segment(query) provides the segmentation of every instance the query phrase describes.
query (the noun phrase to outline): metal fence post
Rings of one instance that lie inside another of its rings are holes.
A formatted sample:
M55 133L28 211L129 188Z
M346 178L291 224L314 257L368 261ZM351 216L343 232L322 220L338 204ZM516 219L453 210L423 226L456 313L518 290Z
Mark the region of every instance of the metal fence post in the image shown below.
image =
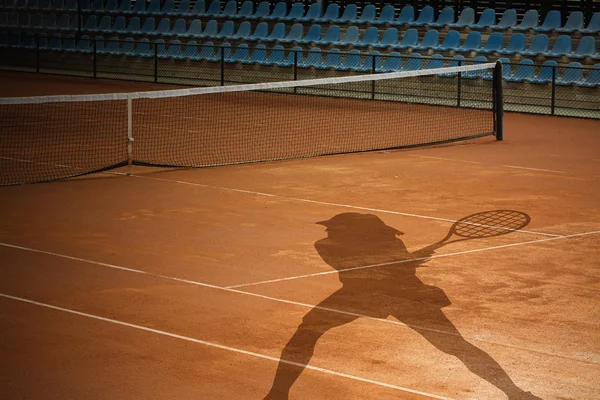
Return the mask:
M551 91L551 115L555 115L556 92L556 82L557 70L557 66L552 66L552 70Z
M96 79L97 77L97 39L94 39L93 44L93 78Z
M155 41L154 44L154 82L157 83L158 81L158 46Z
M372 69L371 73L374 74L376 73L376 69L377 65L376 64L377 56L373 55L372 56ZM371 82L371 98L372 100L375 99L375 82L377 81L373 80Z
M294 50L294 56L293 75L293 80L295 81L297 80L297 76L298 58L298 51L296 50ZM293 90L295 95L297 92L297 87L293 87L295 88Z
M221 76L220 74L221 79L221 83L220 81L221 86L224 86L225 84L225 65L224 48L222 45L220 48L220 66L221 72L220 70Z
M460 107L461 105L461 101L462 81L462 72L458 72L457 87L457 106ZM462 60L459 60L458 63L458 67L462 66Z
M37 35L36 48L36 73L39 73L40 71L40 35Z
M495 110L495 121L496 139L499 141L503 140L503 67L501 62L497 60L493 73L493 90Z

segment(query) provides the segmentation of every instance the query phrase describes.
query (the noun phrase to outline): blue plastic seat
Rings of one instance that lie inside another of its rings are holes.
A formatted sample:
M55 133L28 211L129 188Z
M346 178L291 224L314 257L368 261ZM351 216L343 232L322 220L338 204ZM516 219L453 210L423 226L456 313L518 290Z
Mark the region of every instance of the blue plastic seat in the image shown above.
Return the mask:
M169 16L174 17L181 17L187 15L190 11L189 0L180 0L176 9L175 7L174 0L167 0L163 8L162 13ZM173 6L169 6L170 10L167 9L167 4L172 2Z
M465 53L473 51L476 51L481 48L481 36L480 32L472 31L467 36L462 46L454 49L457 52L461 53Z
M270 6L268 2L266 1L261 1L263 2L259 3L254 13L254 14L247 16L246 19L253 20L260 19L269 14L270 10Z
M536 56L548 50L548 37L544 34L537 34L533 39L528 50L520 51L520 55L531 56Z
M457 21L456 22L447 26L454 29L459 28L464 28L475 23L475 12L473 8L468 7L463 9Z
M403 68L404 71L410 71L421 70L423 61L421 54L417 53L411 53L407 59L407 60Z
M340 40L340 27L337 25L330 25L322 39L314 41L315 44L319 46L328 45L332 43L336 42Z
M214 44L212 41L208 41L203 44L200 50L197 54L195 60L202 60L211 62L215 62L220 60L220 52L216 52Z
M397 44L398 40L398 32L397 28L389 28L384 31L384 32L381 40L377 43L373 44L373 47L383 49L394 45Z
M309 7L309 8L305 15L297 18L295 20L299 22L304 22L315 21L320 17L321 13L321 4L319 3L312 3ZM331 7L334 4L330 4Z
M86 31L92 31L97 29L97 19L96 15L89 15L86 19L84 24L85 25L81 28ZM30 26L37 26L32 23L34 22L30 22ZM35 17L37 14L33 16ZM41 26L41 25L42 24L38 25Z
M436 46L438 46L439 42L439 33L436 29L431 29L426 32L424 37L420 44L413 46L413 51L420 51L427 50Z
M90 43L89 36L85 35L82 35L77 42L77 43L76 47L71 50L74 52L85 53L89 53L92 51L92 47Z
M227 63L232 63L232 64L241 62L247 60L249 56L249 52L248 45L244 43L245 44L240 44L236 49L233 55L232 55L224 60Z
M205 1L203 0L197 0L191 10L183 16L190 17L196 17L203 16L206 10L205 7Z
M220 44L222 45L216 47L215 57L215 59L210 61L219 62L224 61L226 58L231 57L231 44L227 42L224 42Z
M254 11L254 7L252 2L251 0L247 0L242 3L238 12L236 14L235 9L233 14L229 15L227 18L231 20L245 19L251 15L252 15Z
M503 48L504 38L502 32L492 32L488 37L486 44L483 48L477 50L478 53L485 54L489 54L497 52Z
M325 23L333 21L338 19L339 17L339 5L335 3L331 3L331 5L330 3L322 16L314 19L315 22L320 23ZM303 21L302 17L297 21Z
M354 43L353 42L353 47L361 48L366 47L367 47L374 44L378 41L378 31L377 27L371 27L367 28L362 38L358 41Z
M366 57L363 63L360 67L354 68L355 71L364 72L373 72L377 70L381 65L381 57L379 51L370 51Z
M302 48L298 46L294 46L296 47L291 48L286 58L283 63L279 64L279 66L290 67L288 66L293 66L295 63L298 64L303 61L302 60Z
M22 35L20 47L25 48L35 48L36 46L35 37L33 33L29 32L26 32L22 34Z
M373 25L384 25L390 23L394 20L395 12L393 5L387 5L382 8L378 18L370 22Z
M56 25L56 29L62 31L68 31L72 29L73 29L70 19L68 14L62 14L58 19Z
M304 5L300 2L293 4L288 14L278 18L279 21L285 21L283 22L293 21L298 18L301 18L304 14Z
M61 45L61 50L68 52L74 52L76 43L75 41L75 37L73 34L69 34L62 40ZM17 35L11 35L11 39L15 40L16 38L16 42L10 43L9 41L9 46L14 47L18 47L20 41L20 37Z
M402 26L414 21L414 14L415 16L414 8L413 6L407 5L402 8L397 19L392 21L390 24L394 26Z
M342 63L335 68L336 70L341 71L345 71L354 70L355 68L359 68L362 64L361 60L360 51L353 49L347 54Z
M254 33L250 36L245 38L246 41L253 42L257 41L262 40L268 36L268 26L266 22L260 22L256 27Z
M231 40L238 40L243 39L251 35L251 25L249 21L244 21L239 24L237 31L235 33L233 32L225 37L226 39Z
M163 18L159 23L158 27L153 31L151 32L147 32L146 35L149 36L161 36L164 34L169 32L171 28L170 24L171 22L170 18Z
M194 19L190 24L185 34L179 35L181 36L189 38L195 37L199 37L202 33L202 27L201 20L199 19Z
M92 28L91 27L86 29L87 31L92 32L110 32L112 27L111 24L111 17L109 16L103 16L100 20L97 26Z
M583 34L594 34L600 32L600 12L595 12L589 22L587 27L583 29L580 29L579 32Z
M117 8L118 9L112 10L114 11L109 11L109 14L125 14L129 12L131 8L131 0L121 0Z
M582 59L592 55L596 53L596 39L592 36L583 36L580 40L576 50L573 52L567 54L567 57L574 59Z
M217 18L222 18L229 19L237 13L237 4L236 0L229 0L225 5L222 11L218 14L213 17Z
M209 5L207 10L204 12L203 16L206 17L217 17L221 12L221 5L220 0L213 0Z
M308 44L316 41L321 39L321 26L317 24L313 24L309 29L306 35L306 36L296 41L300 44Z
M369 23L374 20L375 20L376 14L376 9L374 5L370 4L365 6L364 7L359 18L352 19L350 22L353 24L365 24Z
M187 29L186 23L185 19L181 18L176 20L172 28L169 32L164 33L163 36L170 37L174 37L185 34Z
M432 47L433 51L449 51L456 48L460 46L460 33L455 30L450 30L446 35L441 45Z
M122 11L123 14L129 15L142 14L145 12L146 8L146 0L135 0L133 7L126 11Z
M426 6L422 8L416 21L408 22L408 26L415 27L421 27L429 24L433 22L434 22L434 9L430 6Z
M439 28L447 26L453 23L454 23L455 14L454 12L454 8L450 7L444 7L446 8L442 9L438 17L437 21L430 23L429 26L433 28Z
M391 52L385 56L383 60L383 65L377 67L377 72L389 73L392 72L398 72L402 70L401 60L401 56L399 52Z
M566 67L561 77L560 75L556 81L556 85L566 86L570 86L576 83L583 82L583 72L582 65L578 62L570 62Z
M119 53L119 38L117 37L112 37L107 40L103 49L99 50L98 49L98 53L103 54L115 54Z
M444 68L444 65L443 56L439 54L433 54L429 60L425 68L426 69L431 69Z
M158 54L158 57L163 59L172 58L174 59L181 58L182 49L181 48L181 42L178 40L174 40L170 42L168 47L165 51Z
M534 28L534 31L539 32L550 32L557 28L561 27L561 16L560 11L556 10L552 10L547 13L542 25Z
M347 4L344 9L344 10L343 14L339 18L332 20L332 22L346 24L357 18L357 6L354 4Z
M51 8L58 11L59 10L65 10L65 1L63 0L53 0ZM6 4L8 7L8 3L12 3L12 0L11 0Z
M128 55L130 56L137 55L135 52L135 43L133 38L129 37L122 41L119 50L119 54L124 55ZM147 56L149 57L152 56L153 52Z
M343 37L339 41L332 43L336 46L341 46L346 47L344 46L354 45L358 42L359 34L359 30L357 26L349 26L346 30Z
M471 24L467 26L471 29L485 29L493 25L495 25L496 21L496 13L494 9L486 8L482 13L477 24Z
M520 61L514 74L507 78L506 77L506 81L511 82L528 82L534 79L534 64L532 60L526 59Z
M557 57L561 57L569 53L571 53L572 49L571 38L569 35L562 35L557 38L551 51L547 51L542 53L545 57L551 57L555 58Z
M84 1L81 6L82 10L89 11L87 12L94 11L101 11L103 8L103 0L90 0L90 1L87 5ZM26 8L31 9L37 9L37 0L27 0L27 3Z
M298 23L297 23L293 25L292 26L287 34L288 35L283 38L279 40L279 42L284 43L293 43L293 42L301 40L303 35L303 30L304 28L302 24Z
M56 27L56 18L55 14L47 14L46 16L45 14L43 26L45 30L54 30ZM110 19L109 17L107 21L108 23L108 27L110 27ZM101 21L100 26L101 26L105 18L104 16Z
M226 21L222 24L221 29L217 34L213 36L213 38L221 40L226 38L229 37L234 34L234 25L233 21L229 20L227 21Z
M447 67L453 67L462 66L466 65L465 58L463 55L456 55L454 56L453 56L449 63ZM438 76L445 78L449 78L456 77L458 73L440 73L442 74L438 74Z
M513 55L517 53L525 50L525 38L524 34L520 33L513 33L510 38L508 45L504 48L497 51L498 54L503 55Z
M218 34L218 25L216 20L210 19L206 24L201 34L197 35L196 36L196 37L203 38L212 38Z
M267 43L272 43L281 39L285 37L285 25L283 22L279 22L274 25L272 30L269 36L261 40Z
M510 29L516 25L517 21L517 14L515 9L508 9L504 11L501 19L498 24L494 24L490 26L491 29L496 30L506 30Z
M573 11L575 12L571 12L564 27L554 29L559 33L572 33L579 30L584 28L584 16L582 12L578 11Z
M160 50L164 51L164 43L160 46L153 49L150 42L148 38L144 38L139 41L135 46L131 38L127 39L127 40L131 39L131 43L127 43L125 50L121 49L120 52L124 52L128 55L139 57L139 56L147 58L153 58L155 54L155 51L159 52Z
M411 28L406 31L405 32L402 39L400 43L390 46L394 49L406 49L417 45L418 41L418 32L415 28Z
M196 41L188 41L184 47L180 57L182 59L191 59L189 60L195 59L198 53L198 45Z
M322 63L323 64L317 65L316 64L315 68L324 70L327 69L333 69L341 64L341 61L340 50L336 48L332 48L326 55L325 58Z
M174 0L165 0L163 4L162 5L160 12L161 15L170 16L176 16L178 15L174 13L175 7L175 5Z
M272 13L261 18L266 21L276 20L282 17L285 17L287 13L287 6L285 2L281 1L277 3L276 3Z
M583 81L576 82L577 85L583 87L592 88L599 87L600 85L600 64L595 64L592 69L588 72L585 80Z
M306 57L303 61L298 64L298 67L304 68L308 68L315 67L322 64L322 57L321 50L322 49L313 47L308 52Z
M470 71L462 72L461 77L467 79L477 79L479 78L484 79L489 78L488 70L472 70L474 71ZM475 65L487 63L487 58L484 56L477 56L472 60L472 64L470 65Z
M161 0L150 0L150 2L145 6L147 6L145 10L142 12L138 12L142 15L160 15L161 11L160 7L161 5Z
M520 24L513 27L513 31L526 31L534 28L538 26L539 20L539 14L537 10L530 10L526 11Z
M557 62L553 60L549 60L544 62L539 71L537 75L529 79L528 82L536 84L546 84L552 81L553 77L553 73L557 75Z
M276 65L281 65L284 63L285 53L284 47L281 45L275 45L271 50L265 60L258 63L261 65L269 66Z
M152 35L154 32L156 28L156 23L154 18L152 17L148 17L144 22L141 29L138 33L141 34L148 35Z

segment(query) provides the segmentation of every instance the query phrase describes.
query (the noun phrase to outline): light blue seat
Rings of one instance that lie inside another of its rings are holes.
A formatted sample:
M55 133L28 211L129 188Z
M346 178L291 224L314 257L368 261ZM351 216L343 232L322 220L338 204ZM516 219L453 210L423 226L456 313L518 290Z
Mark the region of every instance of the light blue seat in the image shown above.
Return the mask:
M504 11L501 19L498 24L491 25L490 28L494 30L506 30L510 29L515 26L516 26L517 22L517 14L515 9L508 9Z
M290 29L287 35L283 38L278 41L281 43L292 43L301 40L303 35L303 25L300 23L295 23Z
M86 19L84 24L85 25L81 28L86 31L92 31L96 29L97 29L97 19L96 15L89 15ZM38 26L33 24L33 23L34 22L30 22L30 26ZM35 14L34 17L37 15L39 14ZM41 26L41 24L38 25Z
M446 35L441 45L432 47L433 51L449 51L456 48L460 46L460 33L455 30L450 30Z
M583 36L580 40L576 50L573 52L567 54L567 57L574 59L583 59L596 53L596 39L592 36Z
M475 12L473 8L468 7L463 9L457 21L457 22L448 25L448 27L453 29L460 28L464 28L475 23Z
M570 86L576 83L583 82L583 72L582 65L578 62L570 62L566 67L562 75L556 80L556 84L562 86Z
M425 68L426 69L431 69L444 68L444 65L443 56L439 54L433 54L429 60Z
M467 36L462 46L455 48L455 51L461 53L465 53L473 51L477 51L481 46L481 36L480 32L472 31Z
M561 27L561 16L560 11L556 10L552 10L547 13L542 25L534 28L534 31L539 32L550 32L557 28Z
M298 67L304 68L308 68L315 67L322 64L322 53L320 48L318 48L312 47L308 52L306 57L303 61L298 63Z
M332 43L336 42L340 40L340 27L337 25L330 25L322 39L318 40L317 39L314 43L319 46L328 45Z
M579 32L583 34L594 34L600 32L600 12L595 12L589 22L587 27L583 29L580 29Z
M167 58L178 59L182 58L182 53L181 42L178 40L174 40L170 42L166 52L163 53L158 55L159 58Z
M180 0L178 5L176 9L175 10L174 6L172 11L165 12L163 9L163 13L164 13L169 16L174 17L179 17L184 16L190 13L190 9L189 0ZM173 1L171 0L167 0L168 2Z
M524 82L528 82L534 78L534 64L532 60L526 59L520 61L514 74L507 78L506 77L506 81L511 82L517 82L519 83Z
M261 18L264 19L262 20L269 21L276 20L282 17L285 17L287 12L287 6L285 2L281 1L277 3L276 3L272 13Z
M170 37L174 37L185 34L187 29L186 23L185 19L181 18L176 20L172 28L169 32L164 33L163 36Z
M119 38L117 37L110 37L106 42L104 48L98 51L98 53L103 54L115 54L119 53Z
M114 22L111 27L104 32L106 33L110 33L117 32L115 33L124 32L126 29L126 24L125 17L123 16L119 16L115 18Z
M398 72L402 70L401 60L401 56L399 52L391 52L386 56L385 56L383 60L383 65L377 67L377 72L387 73L394 72Z
M496 13L494 9L486 8L482 13L477 24L471 24L467 26L471 29L475 29L479 30L481 29L485 29L493 25L495 25L496 21Z
M109 16L103 16L98 24L95 28L91 28L87 30L90 32L110 32L112 27L111 24L111 17Z
M166 0L162 6L160 12L161 15L171 16L175 16L178 14L174 14L175 6L174 0Z
M272 30L269 36L261 40L264 42L267 43L272 43L281 39L285 37L285 25L283 22L279 22L274 25Z
M124 55L135 55L134 50L135 52L135 46L133 38L129 37L122 42L120 47L119 50L119 54Z
M436 46L438 46L439 42L439 33L436 29L431 29L426 32L424 37L420 44L413 46L413 51L420 51L427 50Z
M20 47L25 48L34 48L36 47L36 43L34 34L30 32L26 32L22 34L22 35Z
M378 18L370 22L373 25L384 25L390 23L394 20L395 12L393 5L387 5L382 8Z
M139 12L139 14L144 15L160 15L161 11L161 0L150 0L150 1L147 5L146 9L142 12Z
M520 53L521 55L530 56L536 56L548 50L548 39L547 35L543 34L537 34L533 39L528 50L522 51Z
M321 26L318 24L313 24L309 29L306 35L306 36L296 41L300 44L308 44L316 41L321 39Z
M154 17L150 17L145 20L139 33L141 33L145 35L152 35L156 29L156 25Z
M416 21L408 22L408 25L412 27L421 27L429 24L433 22L434 22L434 10L431 6L426 6L420 11L419 16Z
M57 19L56 29L62 31L69 31L72 29L77 29L73 25L68 14L63 14ZM76 21L75 17L72 21ZM124 16L123 18L122 16L123 20L124 22Z
M329 4L323 16L314 19L315 22L320 23L325 23L333 21L338 19L339 17L339 5L335 3ZM305 21L304 17L297 20L301 22Z
M507 47L497 51L498 54L503 55L513 55L517 53L525 50L525 42L526 42L524 34L520 33L513 33L510 38Z
M205 12L205 1L203 0L197 0L194 5L193 7L188 13L184 14L184 16L189 17L196 17L203 16Z
M299 22L304 22L315 21L320 17L321 13L321 4L319 3L312 3L309 7L307 13L303 16L296 18L295 20ZM332 5L331 3L330 6Z
M249 56L249 52L248 45L244 43L245 44L240 44L236 49L233 55L232 55L224 60L226 63L230 63L232 64L241 62L247 60Z
M442 9L438 17L437 21L430 23L429 26L433 28L439 28L447 26L453 23L454 23L455 14L454 12L454 8L450 7L444 7L446 8Z
M326 70L327 69L333 69L341 64L341 61L340 50L336 48L332 48L326 55L324 60L322 64L314 66L316 67L314 68Z
M232 40L238 40L243 39L251 35L251 25L249 21L244 21L239 24L237 31L233 34L227 37L227 39Z
M488 80L492 78L489 70L485 69L479 69L481 70L467 71L462 73L462 77L468 79L484 79ZM472 65L475 65L487 63L487 58L484 56L477 56L472 60Z
M344 11L341 17L337 19L332 20L332 22L336 23L347 24L349 23L353 20L357 18L357 6L354 4L347 4L344 9Z
M218 14L214 16L216 18L220 18L229 19L237 13L237 4L236 0L229 0L225 5L222 11Z
M537 76L530 78L529 81L530 83L539 84L546 84L553 81L553 74L556 78L557 74L557 62L553 60L549 60L544 62L537 75Z
M194 19L190 24L185 34L179 35L187 38L200 37L202 33L202 27L201 20L199 19Z
M88 12L93 11L101 11L103 8L103 0L90 0L90 1L86 6L86 2L82 2L81 9ZM28 0L27 3L26 8L31 9L37 9L37 0Z
M267 58L258 64L268 66L277 65L281 65L284 63L285 53L285 48L281 45L275 45L271 50Z
M171 22L170 18L163 18L159 23L158 27L155 30L151 32L147 32L146 35L149 36L161 36L164 34L169 32L171 28Z
M147 58L154 58L154 51L148 38L143 38L135 45L135 49L127 52L128 55L139 56ZM159 51L158 47L156 50ZM130 44L133 46L133 43ZM164 44L163 47L164 49Z
M360 68L362 64L361 59L360 50L353 49L347 54L344 60L341 65L334 68L339 71L344 71L355 70L356 68Z
M465 58L463 55L454 55L448 64L448 67L453 67L462 66L466 65ZM438 74L438 76L445 78L452 78L457 76L457 73L440 73L442 74Z
M510 79L512 75L511 68L511 61L507 58L499 58L498 60L501 64L502 72L502 76L504 80ZM489 80L493 79L492 78L491 74L488 80Z
M349 23L356 24L365 24L369 23L374 20L375 20L376 14L376 9L374 5L370 4L369 4L365 6L364 7L359 18L352 19Z
M404 71L410 71L421 70L423 61L421 54L417 53L411 53L407 59L407 60L403 68Z
M62 41L61 46L61 50L68 52L74 52L75 50L75 44L76 44L74 35L72 34L68 34ZM18 35L11 35L12 40L16 39L16 42L10 43L9 41L9 46L14 47L18 47L18 46L20 42L20 36Z
M131 15L142 14L145 12L146 8L146 0L135 0L134 6L129 9L130 10L122 11L122 14Z
M356 44L358 42L359 34L359 30L357 26L349 26L346 30L342 39L338 41L333 43L336 46L341 46L343 47Z
M389 28L384 31L384 32L381 40L377 43L373 44L373 47L376 48L383 49L394 45L397 44L398 40L398 32L397 28Z
M207 10L204 12L203 16L206 17L214 17L218 16L221 12L221 5L220 0L213 0L209 5Z
M304 14L304 5L300 2L293 4L288 14L278 18L279 21L285 21L283 22L293 21L297 19L297 18L301 18Z
M354 43L353 42L353 47L361 48L370 46L374 44L378 41L378 28L376 27L368 27L365 32L362 38L358 41Z
M216 47L215 55L215 59L210 61L219 62L223 61L227 58L231 56L231 44L227 42L223 42L221 45Z
M600 85L600 64L595 64L592 69L588 71L587 75L585 80L583 81L576 82L577 85L583 87L592 88L599 87Z
M513 27L513 31L526 31L534 28L538 26L539 20L539 14L537 10L530 10L526 11L520 24Z
M158 39L154 41L154 47L156 55L159 58L166 58L167 48L164 39Z
M233 21L229 20L223 23L219 32L213 36L213 38L221 40L226 38L229 37L234 34L234 25Z
M237 20L241 19L245 19L251 15L252 15L254 11L254 7L252 2L251 0L247 0L242 3L238 12L228 17L230 19Z
M268 36L268 26L266 22L260 22L256 27L254 33L250 36L245 38L245 40L251 42L255 42L261 40L262 40Z
M56 27L56 18L55 14L46 14L44 18L44 24L43 26L45 30L54 30ZM101 26L105 18L106 17L103 17L100 23ZM110 18L108 18L108 27L110 27Z
M415 28L411 28L406 31L405 32L402 39L400 43L390 46L394 49L406 49L410 47L416 46L418 42L418 32Z
M550 57L554 58L561 57L569 53L571 53L572 49L571 37L568 35L560 35L556 40L552 49L552 50L541 53L546 57Z
M278 65L280 66L289 67L289 66L293 66L295 63L298 64L303 61L302 60L302 48L298 46L296 46L289 50L288 55L282 64Z
M414 21L414 14L415 16L414 8L413 6L407 5L402 8L397 19L392 21L390 24L394 26L402 26Z
M215 47L213 41L208 41L203 44L200 50L197 54L195 60L202 60L212 62L214 62L220 59L220 55L219 52L215 52Z
M380 67L381 63L381 59L380 52L375 50L369 52L361 66L357 68L354 68L354 70L362 72L372 72L376 71L378 67Z
M485 54L489 54L497 52L503 48L504 38L502 32L492 32L488 37L486 44L483 48L477 50L478 53Z
M198 45L196 41L189 41L185 45L181 54L181 58L184 59L188 59L192 60L195 59L198 53Z
M108 13L113 14L125 14L130 11L131 7L131 0L121 0L117 9Z
M572 33L579 30L584 28L584 16L582 12L578 11L573 11L575 12L571 12L564 27L560 28L561 27L554 29L559 33Z
M247 16L246 19L253 20L255 20L263 18L263 17L268 15L270 11L270 6L268 2L266 1L261 1L263 2L259 3L254 13L254 14Z
M196 37L203 38L213 38L214 36L218 34L218 25L216 20L212 19L206 23L204 29L200 35L196 35Z

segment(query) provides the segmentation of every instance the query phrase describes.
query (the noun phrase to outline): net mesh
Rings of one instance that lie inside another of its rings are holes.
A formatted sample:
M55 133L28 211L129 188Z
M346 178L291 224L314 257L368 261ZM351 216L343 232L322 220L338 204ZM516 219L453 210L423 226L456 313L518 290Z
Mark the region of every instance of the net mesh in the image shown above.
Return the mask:
M260 84L121 94L0 99L0 116L2 131L0 138L1 185L39 182L65 178L133 164L181 167L198 167L275 160L404 147L452 141L494 134L495 129L493 85L491 79L469 83L465 88L460 74L476 71L490 75L495 63L482 65L395 73ZM132 152L128 153L128 136L133 137Z

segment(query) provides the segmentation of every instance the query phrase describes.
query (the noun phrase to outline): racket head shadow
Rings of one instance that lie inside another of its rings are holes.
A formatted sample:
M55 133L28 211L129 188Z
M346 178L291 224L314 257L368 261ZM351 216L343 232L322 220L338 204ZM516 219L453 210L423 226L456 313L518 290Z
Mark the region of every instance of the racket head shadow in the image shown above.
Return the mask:
M473 214L460 219L453 224L450 232L457 236L468 239L472 239L487 238L505 235L522 229L530 223L531 219L529 215L523 212L514 210L493 210Z

